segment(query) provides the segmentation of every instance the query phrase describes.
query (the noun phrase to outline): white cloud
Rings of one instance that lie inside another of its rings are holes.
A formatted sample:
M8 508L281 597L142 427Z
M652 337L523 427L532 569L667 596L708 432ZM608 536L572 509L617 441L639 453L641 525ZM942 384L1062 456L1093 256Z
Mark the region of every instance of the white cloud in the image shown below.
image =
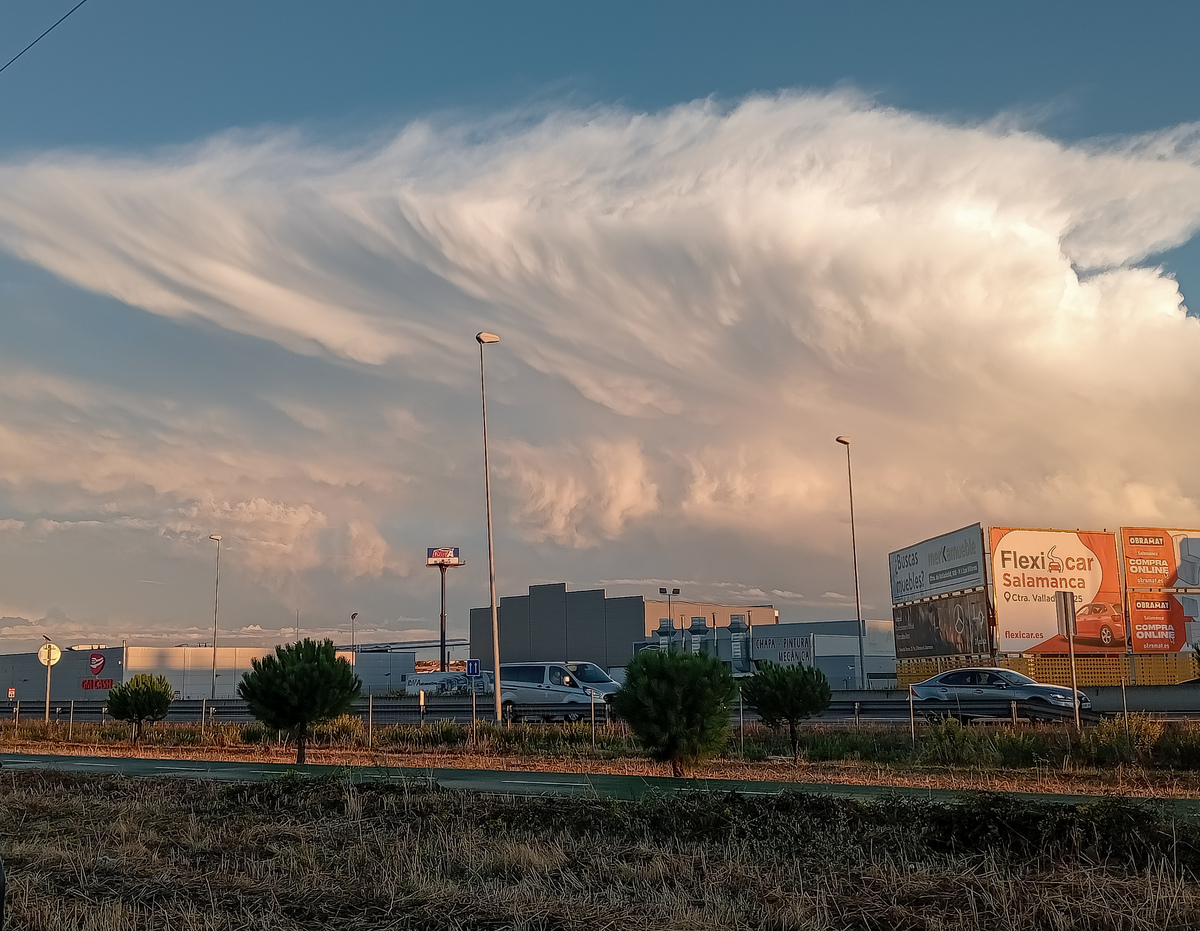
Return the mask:
M225 136L188 150L128 158L51 152L0 166L0 246L80 287L156 314L260 337L360 378L335 399L293 375L260 391L259 409L116 390L67 371L0 374L0 481L13 494L12 520L38 529L104 517L129 531L197 538L227 532L249 571L265 576L333 567L355 579L401 579L433 527L456 530L479 522L464 484L479 474L476 329L495 329L504 339L489 356L499 527L511 520L525 540L605 551L608 574L632 575L669 540L683 573L754 578L745 588L784 602L823 590L825 574L848 556L844 460L832 437L852 434L863 585L884 601L883 556L890 549L970 520L1037 525L1200 524L1199 439L1186 426L1199 385L1200 323L1187 316L1176 281L1145 258L1188 239L1200 225L1200 135L1193 125L1134 139L1070 146L1001 124L965 126L884 108L850 94L780 94L726 108L704 101L649 115L602 109L471 126L414 125L379 147L337 153L289 135ZM531 554L506 553L514 580L541 575Z

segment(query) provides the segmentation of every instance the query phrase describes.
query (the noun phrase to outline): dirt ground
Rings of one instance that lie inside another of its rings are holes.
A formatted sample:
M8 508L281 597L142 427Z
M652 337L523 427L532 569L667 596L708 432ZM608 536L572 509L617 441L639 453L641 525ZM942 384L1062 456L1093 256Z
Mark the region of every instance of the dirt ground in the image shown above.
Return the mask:
M689 775L702 779L720 779L1007 792L1108 795L1153 799L1200 798L1200 774L1143 769L1132 765L1107 769L922 767L902 768L870 763L840 762L809 763L778 759L758 763L723 757L697 768ZM308 763L329 765L428 769L445 768L657 776L670 776L669 766L641 758L601 759L591 757L478 754L469 750L395 753L309 747ZM261 747L185 748L29 741L6 743L1 753L21 753L157 759L293 763L295 758L293 748Z

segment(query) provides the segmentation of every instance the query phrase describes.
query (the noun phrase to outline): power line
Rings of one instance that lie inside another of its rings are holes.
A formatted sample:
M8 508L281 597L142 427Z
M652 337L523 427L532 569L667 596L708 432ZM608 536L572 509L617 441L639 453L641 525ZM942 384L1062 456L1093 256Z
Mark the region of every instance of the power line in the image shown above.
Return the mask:
M28 51L86 2L88 0L80 0L71 9L52 25L30 43L15 56L2 66L0 66L0 72L2 72Z

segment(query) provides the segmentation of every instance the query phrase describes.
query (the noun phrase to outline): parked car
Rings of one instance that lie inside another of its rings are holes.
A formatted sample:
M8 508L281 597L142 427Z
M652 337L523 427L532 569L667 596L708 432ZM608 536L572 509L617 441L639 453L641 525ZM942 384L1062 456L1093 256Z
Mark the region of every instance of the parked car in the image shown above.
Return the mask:
M590 703L610 700L620 686L599 667L589 662L565 662L561 663L525 663L501 664L500 673L502 708L505 718L510 719L519 715L521 705L565 705L563 716L566 720L579 720L590 711Z
M1119 603L1093 602L1076 609L1076 639L1094 642L1106 647L1125 643L1125 619L1122 607Z
M1012 670L995 667L975 667L950 670L910 687L915 706L927 718L933 720L950 717L962 720L979 717L993 717L1002 713L1003 706L1013 701L1021 702L1026 714L1036 717L1038 705L1067 709L1074 709L1071 688L1037 682L1029 677ZM1080 710L1090 710L1091 702L1082 691L1078 693Z

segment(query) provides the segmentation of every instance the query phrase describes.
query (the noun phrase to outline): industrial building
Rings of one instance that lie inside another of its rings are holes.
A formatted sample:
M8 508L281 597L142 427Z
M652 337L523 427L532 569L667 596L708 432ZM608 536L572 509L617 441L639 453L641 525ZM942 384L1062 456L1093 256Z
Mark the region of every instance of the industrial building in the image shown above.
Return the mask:
M252 661L274 652L274 648L221 647L216 650L216 675L214 688L214 648L202 646L149 647L143 646L105 647L96 644L65 648L58 663L51 668L51 701L104 699L109 689L141 673L166 676L179 700L218 699L235 699L242 675L252 669ZM380 695L405 690L407 677L415 672L415 651L340 651L336 654L352 664L363 683L363 695ZM44 701L46 692L46 667L40 663L37 653L0 654L0 688L4 688L8 701Z
M735 676L754 674L759 662L770 661L786 665L812 665L824 673L833 690L848 690L859 688L859 624L856 620L800 622L749 626L743 614L735 614L729 627L711 627L702 616L693 617L691 625L684 629L674 628L664 619L652 637L635 645L635 653L643 649L669 649L710 654L719 657ZM866 672L865 688L882 689L896 687L896 667L892 623L886 620L867 620L864 647Z
M659 628L660 618L675 617L680 628L690 625L690 618L702 616L715 627L728 627L734 615L751 616L755 625L777 623L778 615L772 605L742 606L687 602L650 601L639 595L607 597L604 589L568 591L565 582L530 586L526 595L500 597L498 611L501 662L588 661L608 670L624 668L634 655L635 644L643 642ZM479 658L484 669L492 670L491 610L489 606L470 610L470 638L473 657Z

